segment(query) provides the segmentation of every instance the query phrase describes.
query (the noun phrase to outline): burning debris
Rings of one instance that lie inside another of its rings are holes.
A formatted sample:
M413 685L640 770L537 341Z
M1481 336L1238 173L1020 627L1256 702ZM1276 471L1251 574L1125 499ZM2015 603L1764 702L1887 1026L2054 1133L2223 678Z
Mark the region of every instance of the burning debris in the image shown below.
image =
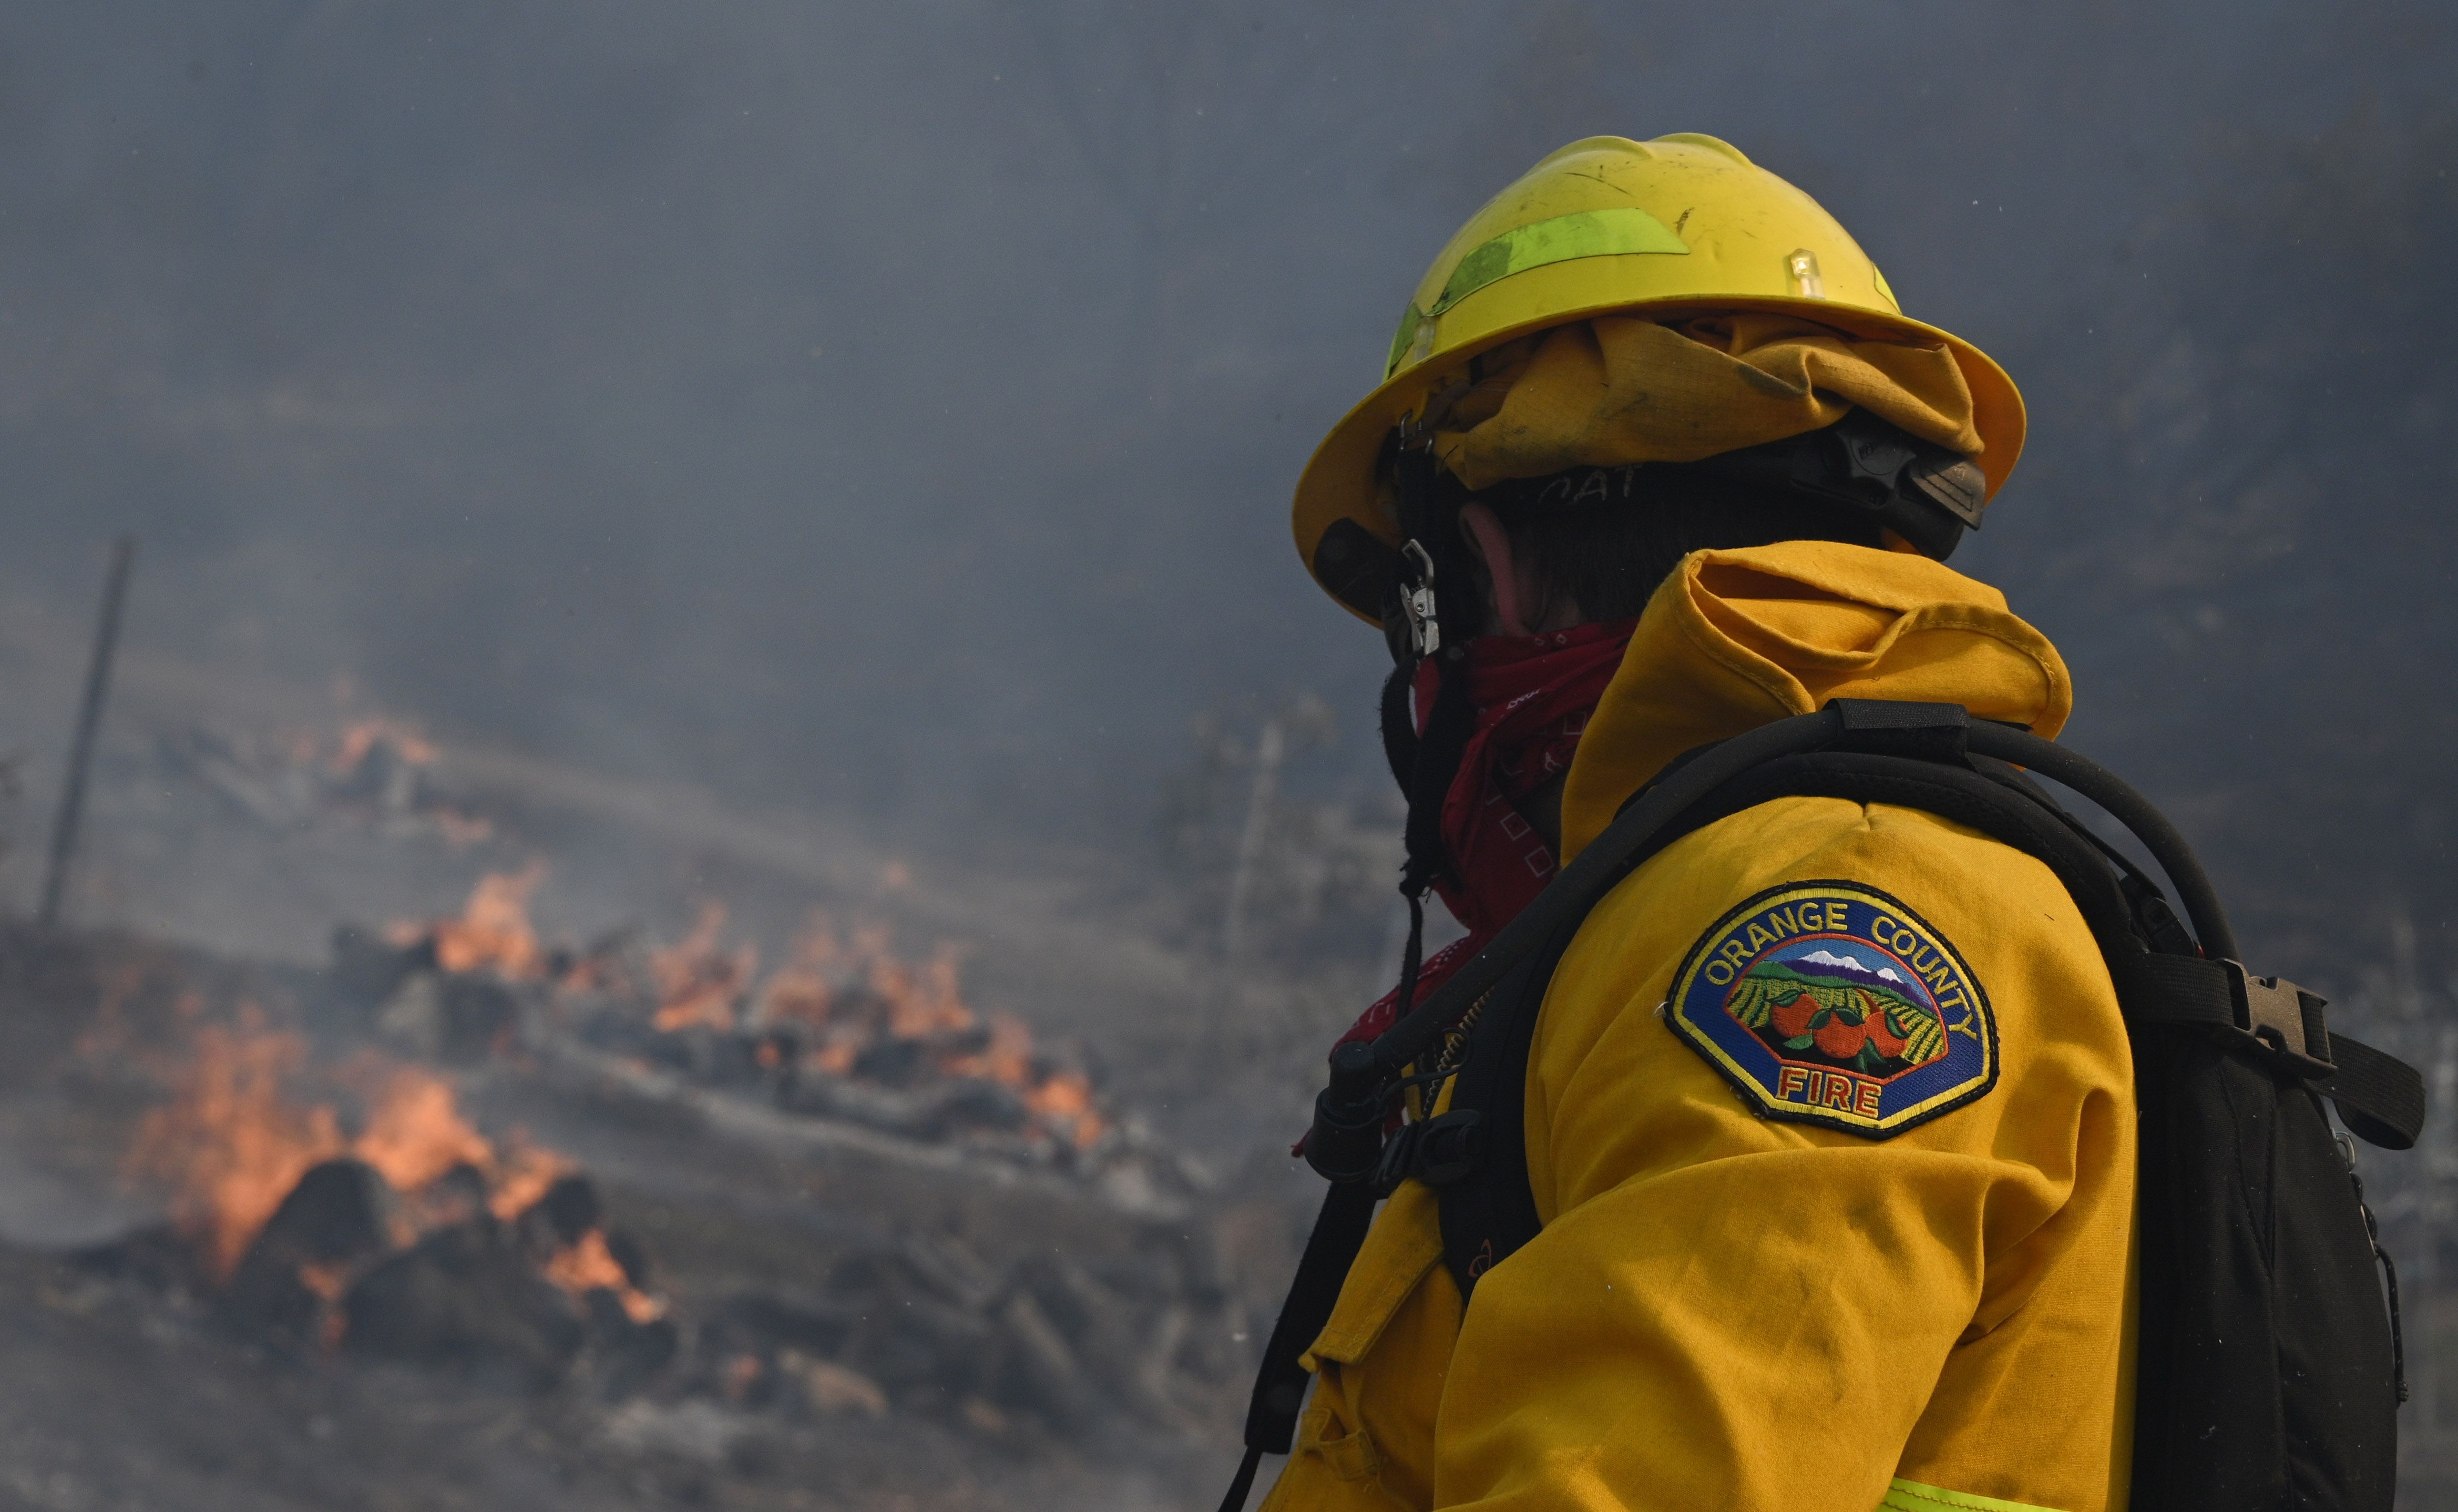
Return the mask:
M163 762L210 789L240 815L275 831L300 831L334 823L351 825L391 838L431 837L458 849L491 838L494 826L448 791L438 776L439 750L406 724L380 716L358 718L328 735L301 733L265 739L199 726L161 736L157 744Z
M815 913L774 969L763 972L756 944L727 941L727 910L710 902L682 940L647 947L622 933L581 950L543 947L527 909L544 873L534 868L484 878L458 917L392 927L380 939L357 930L337 937L336 971L373 1005L378 1027L396 1043L426 1058L459 1064L509 1048L588 1050L696 1086L754 1099L790 1115L851 1123L899 1139L948 1146L1018 1166L1094 1177L1130 1164L1147 1180L1166 1166L1165 1183L1183 1187L1190 1173L1100 1105L1092 1070L1077 1054L1039 1045L1020 1019L970 1007L960 989L961 952L945 944L919 965L898 958L883 926L844 931Z
M291 1095L307 1069L304 1042L244 1009L237 1025L201 1025L166 1102L140 1122L126 1166L133 1178L169 1188L172 1232L186 1249L185 1277L229 1323L269 1341L431 1363L451 1360L541 1387L561 1377L587 1345L626 1357L671 1356L674 1338L640 1244L606 1225L595 1187L567 1160L520 1137L492 1142L462 1117L452 1085L424 1068L362 1056L331 1076L358 1103L357 1133L345 1138L339 1099L302 1103Z
M306 1036L248 1006L218 1018L191 992L180 999L176 1050L153 1067L165 1095L135 1123L125 1172L167 1196L168 1224L85 1253L87 1271L148 1284L219 1329L290 1357L398 1362L527 1394L565 1392L608 1405L607 1434L656 1444L685 1429L889 1418L922 1420L1013 1450L1057 1439L1082 1441L1124 1421L1190 1436L1215 1427L1240 1385L1249 1318L1225 1283L1209 1232L1174 1221L1102 1219L1134 1239L1072 1259L1040 1243L995 1261L955 1228L891 1220L877 1236L836 1245L799 1284L731 1282L695 1294L677 1291L596 1179L517 1130L492 1135L465 1113L451 1072L360 1050L320 1068ZM896 965L876 935L851 942L813 930L778 971L762 975L707 922L676 947L637 952L635 965L659 995L632 1005L649 1036L736 1036L757 1048L780 1022L819 1030L791 1053L805 1060L838 1046L843 1069L818 1073L855 1087L880 1046L901 1045L899 1076L1007 1087L1013 1102L1000 1128L1034 1128L1053 1150L1101 1150L1119 1137L1106 1123L1078 1144L1096 1113L1088 1081L1069 1080L1017 1030L979 1023L961 1001L951 955L912 970ZM531 974L500 978L528 1014L568 1009L573 996L615 992L580 959L543 953L504 904L517 898L516 877L481 889L469 911L416 942L440 963L412 969L385 1001L395 1003L417 975L445 980L441 954L481 942L489 974L524 961ZM137 1043L115 1018L85 1039L84 1054L124 1062ZM698 1001L688 1021L656 1029L663 1009ZM1052 1086L1081 1087L1082 1102L1050 1100Z

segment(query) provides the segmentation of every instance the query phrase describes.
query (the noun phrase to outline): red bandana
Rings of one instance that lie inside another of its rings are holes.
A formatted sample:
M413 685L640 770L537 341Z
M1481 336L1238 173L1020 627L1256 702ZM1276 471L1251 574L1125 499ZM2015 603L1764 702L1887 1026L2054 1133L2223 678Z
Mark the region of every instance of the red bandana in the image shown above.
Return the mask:
M1567 770L1581 734L1623 656L1636 621L1630 619L1526 637L1484 636L1469 643L1467 673L1474 725L1443 807L1442 832L1456 876L1436 885L1444 903L1469 932L1422 964L1415 999L1422 1003L1544 888L1556 867L1551 851L1514 804ZM1377 1037L1396 1021L1396 987L1367 1009L1338 1043ZM1420 666L1413 708L1421 735L1436 687L1436 670L1428 662Z

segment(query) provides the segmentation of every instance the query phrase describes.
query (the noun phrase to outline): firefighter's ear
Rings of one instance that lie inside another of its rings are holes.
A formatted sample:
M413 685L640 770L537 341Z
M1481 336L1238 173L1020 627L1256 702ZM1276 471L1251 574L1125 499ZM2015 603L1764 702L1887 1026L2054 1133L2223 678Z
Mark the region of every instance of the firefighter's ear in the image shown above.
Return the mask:
M1472 554L1483 569L1490 623L1504 634L1521 637L1530 634L1522 611L1522 589L1520 566L1514 559L1509 534L1491 508L1481 503L1469 503L1460 510L1460 529Z

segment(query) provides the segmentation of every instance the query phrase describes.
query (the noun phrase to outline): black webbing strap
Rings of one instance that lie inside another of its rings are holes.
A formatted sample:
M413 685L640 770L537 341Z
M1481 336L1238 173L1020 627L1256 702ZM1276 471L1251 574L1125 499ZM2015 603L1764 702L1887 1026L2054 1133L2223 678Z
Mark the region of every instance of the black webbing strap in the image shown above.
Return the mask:
M1436 1190L1445 1256L1465 1307L1483 1274L1536 1235L1543 1226L1528 1173L1526 1151L1526 1072L1542 1001L1560 959L1583 920L1567 925L1493 989L1470 1030L1447 1118L1469 1123L1467 1158L1447 1170L1427 1170L1421 1159L1407 1173Z
M2226 973L2216 962L2179 955L2144 954L2111 958L2108 963L2119 1002L2128 1019L2140 1023L2213 1028L2231 1028L2237 1025Z
M2332 1030L2329 1035L2330 1055L2338 1069L2318 1088L2334 1103L2349 1129L2368 1142L2386 1150L2411 1150L2421 1132L2427 1113L2425 1084L2413 1067L2367 1045Z
M1415 669L1414 660L1398 661L1383 686L1380 702L1379 732L1386 762L1405 797L1410 790L1420 738L1414 726L1412 690Z
M1245 1454L1222 1505L1222 1512L1239 1512L1248 1497L1261 1454L1288 1454L1310 1378L1299 1359L1326 1325L1350 1269L1364 1241L1377 1199L1373 1188L1364 1184L1335 1184L1329 1189L1302 1256L1288 1295L1265 1346L1244 1426Z
M2329 1074L2310 1079L2314 1090L2332 1101L2348 1129L2375 1146L2395 1150L2412 1149L2426 1118L2426 1091L2420 1075L2404 1062L2334 1029L2328 1034ZM2219 962L2181 956L2155 954L2111 959L2110 964L2118 998L2130 1022L2232 1030L2242 1027L2229 973Z

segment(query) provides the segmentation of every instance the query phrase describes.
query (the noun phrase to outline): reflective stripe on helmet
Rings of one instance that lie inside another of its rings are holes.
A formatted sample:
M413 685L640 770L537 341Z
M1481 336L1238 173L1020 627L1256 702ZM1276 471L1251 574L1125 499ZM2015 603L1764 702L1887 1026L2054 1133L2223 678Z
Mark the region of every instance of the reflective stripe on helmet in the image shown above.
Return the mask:
M1654 216L1635 207L1610 207L1567 214L1515 228L1477 247L1458 263L1430 315L1438 316L1469 295L1502 278L1534 267L1587 257L1630 254L1689 255L1689 246Z
M1590 257L1644 254L1687 256L1690 247L1655 217L1635 207L1609 207L1567 214L1517 227L1478 246L1457 263L1433 309L1422 312L1412 300L1405 313L1386 365L1386 377L1397 368L1414 344L1419 327L1474 293L1505 278L1536 267Z

